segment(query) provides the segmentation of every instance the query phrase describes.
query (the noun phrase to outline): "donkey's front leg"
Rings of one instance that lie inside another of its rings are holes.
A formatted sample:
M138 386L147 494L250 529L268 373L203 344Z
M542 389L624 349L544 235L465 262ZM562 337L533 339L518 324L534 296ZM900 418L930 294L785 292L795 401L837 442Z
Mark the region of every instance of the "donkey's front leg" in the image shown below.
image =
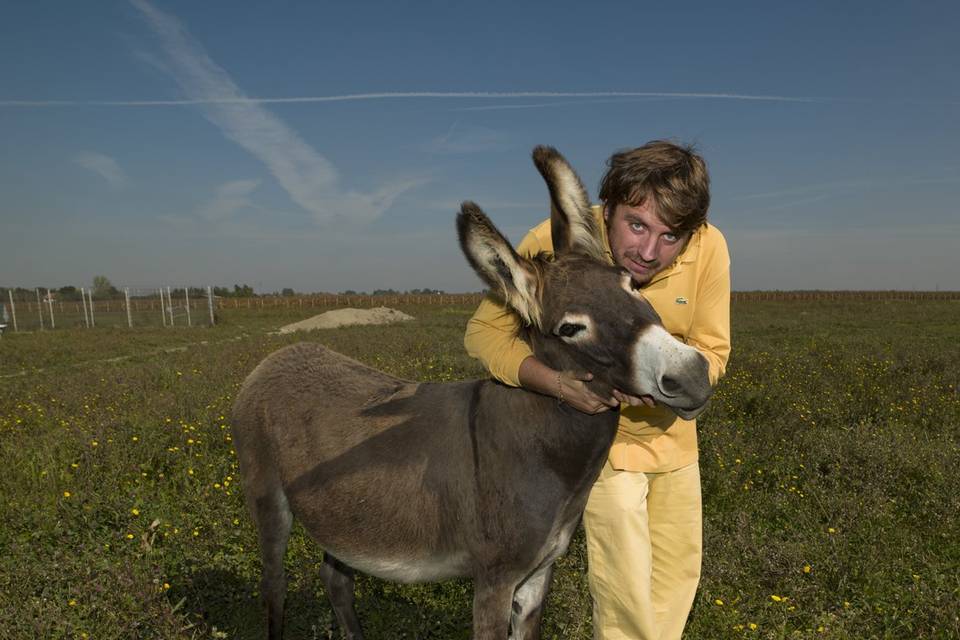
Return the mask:
M516 590L513 601L511 628L509 640L540 640L540 627L546 596L552 580L553 562L539 568L524 581Z
M505 579L501 576L492 576L475 579L474 589L473 618L473 640L505 640L508 636L512 610L513 596L516 585L516 580Z

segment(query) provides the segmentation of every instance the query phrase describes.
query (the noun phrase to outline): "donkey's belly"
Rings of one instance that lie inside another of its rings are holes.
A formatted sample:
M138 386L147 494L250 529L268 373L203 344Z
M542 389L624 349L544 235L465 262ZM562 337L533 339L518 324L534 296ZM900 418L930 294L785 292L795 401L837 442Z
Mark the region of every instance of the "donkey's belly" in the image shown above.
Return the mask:
M342 550L326 548L326 550L351 567L361 572L387 580L405 583L433 582L470 575L469 556L463 552L432 555L430 556L374 557L351 550Z
M434 581L468 573L468 554L457 526L460 522L459 509L471 507L452 498L449 480L442 462L422 451L399 455L372 445L368 452L360 445L342 455L319 463L283 488L294 512L317 543L342 561L358 570L387 579L405 582Z
M377 475L378 469L360 472L341 482L333 481L291 501L294 513L317 543L346 564L360 571L389 580L404 582L434 581L469 574L469 551L460 547L441 515L445 510L435 495L427 491L415 492L396 491L396 485L389 488L364 482Z

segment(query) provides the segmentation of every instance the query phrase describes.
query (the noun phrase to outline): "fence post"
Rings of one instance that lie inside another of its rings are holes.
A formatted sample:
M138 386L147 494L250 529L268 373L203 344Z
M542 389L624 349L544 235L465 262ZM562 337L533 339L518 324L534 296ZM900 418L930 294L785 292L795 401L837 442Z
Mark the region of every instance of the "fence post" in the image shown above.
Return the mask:
M39 291L39 288L35 288L36 295L38 304L38 308L40 323L40 330L43 331L44 329L44 325L42 307L41 299Z
M128 321L128 328L133 328L132 322L132 318L130 304L129 289L127 286L124 291L125 295L125 300L127 317Z
M162 324L163 328L167 326L166 317L166 311L164 301L163 289L161 286L158 290L160 295L160 305Z
M55 329L55 322L52 298L50 294L50 289L46 289L47 295L46 295L50 318L51 325L51 329Z
M95 327L94 302L92 298L92 291L87 290L87 294L89 303L90 321L91 327Z
M210 318L210 327L215 325L212 288L208 285L207 290L208 306Z
M173 327L175 323L174 322L174 313L172 300L171 293L171 288L167 285L167 301L169 305L170 326Z
M89 328L90 326L87 307L87 303L86 299L85 288L81 287L80 290L81 294L82 306L84 315L85 327Z
M12 290L8 289L8 294L10 302L12 318L15 333L18 332L18 328L17 324L15 307L13 298L12 294Z
M185 286L185 302L187 319L188 327L192 326L190 310L189 295L188 290L190 286Z

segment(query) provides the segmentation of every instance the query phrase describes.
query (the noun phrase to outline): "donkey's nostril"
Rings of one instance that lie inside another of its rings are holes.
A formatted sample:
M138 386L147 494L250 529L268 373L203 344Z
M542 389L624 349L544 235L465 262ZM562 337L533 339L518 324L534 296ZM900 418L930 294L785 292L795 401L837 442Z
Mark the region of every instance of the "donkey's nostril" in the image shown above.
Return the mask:
M679 394L683 388L681 383L675 379L668 376L663 376L660 381L660 388L663 393L670 396Z

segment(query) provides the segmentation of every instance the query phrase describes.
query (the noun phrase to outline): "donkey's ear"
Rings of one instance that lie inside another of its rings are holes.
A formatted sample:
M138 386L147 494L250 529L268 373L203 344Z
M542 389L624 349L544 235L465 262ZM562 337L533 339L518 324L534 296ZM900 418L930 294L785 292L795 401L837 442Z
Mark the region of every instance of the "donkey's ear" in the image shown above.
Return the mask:
M591 212L586 191L580 179L566 160L555 148L547 146L536 146L532 154L534 163L546 182L549 190L551 201L551 229L554 253L558 254L569 251L574 251L585 254L601 262L609 262L604 249L596 220Z
M467 201L461 204L461 211L457 217L458 236L463 252L476 272L507 305L517 312L526 324L541 328L541 306L539 300L539 282L538 271L530 260L520 256L475 203Z

